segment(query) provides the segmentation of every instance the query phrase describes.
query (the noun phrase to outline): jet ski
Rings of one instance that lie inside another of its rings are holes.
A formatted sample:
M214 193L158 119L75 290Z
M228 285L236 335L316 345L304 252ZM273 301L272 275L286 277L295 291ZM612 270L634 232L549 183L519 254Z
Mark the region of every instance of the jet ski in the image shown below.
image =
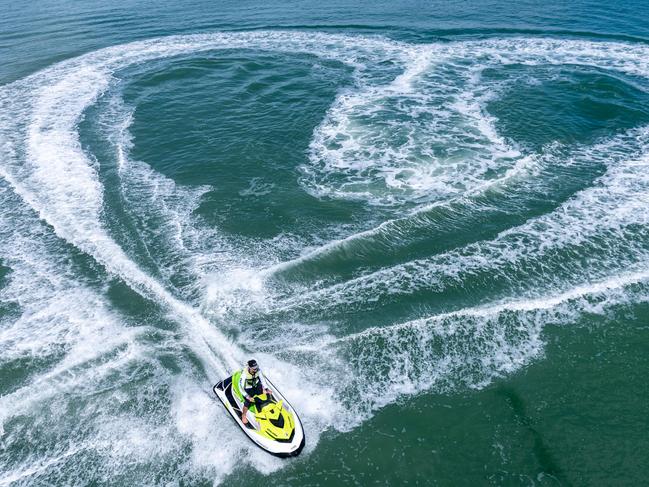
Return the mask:
M253 442L272 455L285 458L299 455L305 444L305 437L303 427L297 414L289 403L269 380L265 379L272 389L272 395L263 394L254 396L254 403L250 407L247 413L248 423L244 424L241 419L244 401L244 397L239 388L240 370L233 375L216 384L213 388L214 393L221 401L236 423Z

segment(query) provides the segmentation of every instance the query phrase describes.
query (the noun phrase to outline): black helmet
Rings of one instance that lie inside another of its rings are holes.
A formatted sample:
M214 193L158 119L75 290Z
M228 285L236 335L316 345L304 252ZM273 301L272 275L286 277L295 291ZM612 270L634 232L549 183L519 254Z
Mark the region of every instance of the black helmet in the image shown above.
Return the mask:
M247 362L247 366L252 369L258 369L258 364L256 360L254 359L252 359Z

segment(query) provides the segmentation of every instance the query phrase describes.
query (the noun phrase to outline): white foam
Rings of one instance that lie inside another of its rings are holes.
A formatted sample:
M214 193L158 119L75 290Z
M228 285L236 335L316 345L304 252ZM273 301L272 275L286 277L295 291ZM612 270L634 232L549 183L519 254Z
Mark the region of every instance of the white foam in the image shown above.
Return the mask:
M433 387L440 392L461 387L483 388L496 378L515 372L543 354L544 344L542 337L544 327L550 324L564 325L574 323L584 314L604 314L614 306L630 302L646 302L649 296L646 292L636 292L628 287L649 280L649 268L641 271L627 273L598 282L578 286L564 293L537 299L515 300L445 313L384 327L373 327L351 335L306 343L291 348L297 352L304 353L325 363L341 353L348 357L355 367L347 372L345 384L337 383L336 394L346 399L351 412L347 418L346 427L352 427L373 414L371 412L404 396L411 396ZM354 370L375 370L374 380L368 383L364 374L355 374Z
M38 459L32 459L29 464L19 469L14 469L11 471L5 472L0 480L0 486L4 486L15 485L20 482L25 482L30 483L41 474L46 472L58 464L72 457L80 451L80 447L76 446L72 446L65 451L57 455L47 457Z
M115 432L128 432L128 455L136 462L154 461L176 451L171 443L179 438L190 451L185 468L223 480L234 467L231 454L245 451L262 472L271 472L283 464L245 446L234 426L218 438L208 433L224 417L205 393L205 377L184 376L176 382L150 357L139 335L152 330L141 325L132 329L101 295L99 282L80 282L79 272L65 264L68 242L145 297L167 310L179 328L173 332L201 361L209 380L223 376L242 361L244 351L171 288L163 271L162 282L141 268L114 239L104 224L104 197L95 159L81 148L77 127L86 109L111 87L120 69L156 59L213 50L246 48L312 54L353 66L355 86L340 92L312 140L310 162L302 168L304 188L317 196L360 200L390 207L397 220L404 210L413 211L466 196L527 171L531 161L499 136L483 106L490 95L479 75L486 66L514 64L578 64L649 78L649 48L639 45L544 39L515 39L471 41L415 46L379 38L296 32L241 32L169 37L116 46L65 61L0 89L0 174L28 208L12 200L10 208L32 214L24 225L12 214L8 220L18 231L0 250L13 272L2 299L18 302L22 317L0 328L0 350L12 359L30 354L49 356L57 343L68 347L60 360L2 399L3 422L44 402L56 408L69 403L69 392L93 394L103 390L114 372L125 373L134 364L152 368L155 379L148 385L169 389L169 399L155 398L159 425L92 403L97 434L84 437L84 448L94 448L111 468L124 460L105 443ZM334 339L325 326L313 333L296 333L298 344L292 349L259 356L272 377L302 413L311 449L332 421L332 415L350 405L347 428L372 415L372 411L399 398L432 388L480 387L499 375L513 372L543 352L542 330L546 324L585 310L596 311L629 298L624 286L646 280L646 270L619 277L620 266L611 261L582 272L582 284L553 297L542 296L426 318ZM290 306L310 301L320 307L389 296L438 285L487 268L499 273L507 266L542 260L548 251L591 242L607 231L630 249L636 259L647 257L623 234L631 225L645 225L648 196L646 133L637 131L590 149L580 156L608 162L607 175L552 213L500 234L497 238L434 257L386 269L289 301ZM172 254L186 256L198 277L207 255L188 247L184 232L195 227L189 216L201 192L185 191L144 164L129 158L128 115L117 129L116 144L124 194L149 199L149 208L129 208L144 221L154 214L165 222ZM228 316L257 302L260 307L269 306L264 278L275 271L234 265L237 255L218 259L222 278L207 284L206 315ZM34 478L81 452L79 445L69 450L52 449L45 458L27 457L3 473L2 484ZM322 387L307 392L296 386L303 378L300 353L306 351L322 366ZM363 391L355 381L344 382L358 367L380 370L379 390ZM378 68L384 60L402 71L396 76L387 76ZM150 446L157 434L170 441L160 449ZM35 326L43 328L40 341L27 339ZM472 61L474 69L462 75L461 61ZM629 158L628 146L639 145L641 154ZM56 411L40 417L40 426L56 417ZM125 392L116 389L107 399L118 400ZM345 244L332 241L315 253ZM167 204L157 213L150 213L159 202ZM607 273L615 277L587 284ZM413 358L425 356L422 370ZM352 404L370 405L360 413ZM433 145L445 148L440 154L430 150ZM603 294L595 300L582 297Z
M490 270L491 279L506 279L508 274L515 271L517 275L516 287L521 284L527 268L534 272L533 264L548 265L550 254L558 249L591 245L588 254L599 248L603 253L610 240L600 238L608 234L615 235L624 245L617 244L626 252L634 252L636 262L643 260L644 251L641 245L624 237L625 228L647 224L647 213L642 210L649 201L649 181L646 169L649 162L649 129L639 129L593 146L575 151L566 164L584 164L600 161L609 166L608 172L597 181L596 185L580 192L553 212L533 219L518 227L508 229L492 240L479 242L432 257L396 265L342 283L290 298L277 306L289 309L295 307L316 306L321 310L331 307L375 302L392 295L408 294L425 289L441 291L447 286L461 284L467 276ZM579 260L575 266L573 279L592 280L624 268L629 262L620 258L617 262L608 260L589 262L585 269ZM545 292L546 288L537 275L532 292ZM547 286L552 289L563 284L546 280L553 278L551 273L545 276Z
M173 278L180 275L191 279L205 271L204 261L209 257L213 268L217 263L213 251L215 245L220 248L218 263L220 268L230 264L233 253L228 243L213 230L200 225L192 215L203 195L210 191L210 186L187 187L179 186L172 180L155 171L146 162L134 160L130 157L132 143L129 129L133 121L133 110L125 106L118 92L110 97L107 109L102 113L100 123L106 127L106 138L112 142L116 154L121 193L127 204L126 210L136 219L140 238L152 260L158 263L157 268L167 286L172 287ZM188 300L191 293L186 289L178 289ZM193 290L202 283L198 281L189 291Z
M403 74L387 85L369 87L356 93L340 96L316 131L311 146L311 165L303 167L307 187L316 194L342 198L364 199L373 204L399 206L407 202L426 203L451 197L484 184L494 170L507 171L523 156L498 136L493 125L494 120L486 114L477 100L481 87L472 70L467 77L464 67L452 69L447 60L448 55L436 46L413 46L403 54L408 67ZM479 66L473 70L479 72L483 67Z
M99 180L95 161L82 151L76 128L85 108L96 101L109 86L114 71L131 63L143 62L155 58L208 49L246 47L258 40L261 48L282 48L289 39L291 50L304 50L298 35L264 34L197 36L138 43L99 51L55 66L1 89L0 98L9 118L4 117L2 137L10 141L5 147L21 146L19 157L12 152L2 167L2 175L16 193L52 227L58 236L94 258L98 262L144 296L166 307L182 325L184 339L201 359L211 378L223 376L240 362L242 355L236 346L203 318L198 311L178 299L131 260L107 232L103 224L103 190ZM68 363L36 379L32 385L51 384L53 378L78 364L86 363L91 357L79 357L79 362ZM24 387L6 399L15 401L19 396L18 407L34 402L39 398L29 387ZM116 347L116 342L103 340L102 334L89 330L91 336L109 349ZM125 159L123 150L120 159L120 169L124 175L135 166ZM199 468L205 461L215 468L214 458L197 455L193 458ZM309 36L308 49L324 49L316 36ZM349 41L344 37L326 36L330 45ZM67 385L78 389L86 378L80 377ZM115 359L109 366L119 368L123 364ZM193 435L194 444L200 444L202 437ZM100 367L93 367L93 374L101 373ZM147 453L133 445L140 456ZM226 471L229 467L219 462L218 466ZM155 185L162 180L154 175ZM94 342L81 340L90 347ZM182 419L178 427L183 430ZM372 48L377 44L367 42Z
M18 206L18 198L4 190L0 194L0 253L4 264L12 268L7 282L0 292L0 299L5 303L12 303L16 309L15 313L5 317L0 328L0 354L4 365L32 361L36 363L35 371L23 383L4 393L0 400L0 433L5 420L15 414L27 414L33 406L67 389L83 387L92 383L92 379L119 368L140 355L135 340L137 335L146 331L145 327L138 329L125 327L121 316L112 309L106 299L93 284L74 277L74 266L64 254L64 245L51 235L31 211ZM48 364L45 368L38 369L39 360Z

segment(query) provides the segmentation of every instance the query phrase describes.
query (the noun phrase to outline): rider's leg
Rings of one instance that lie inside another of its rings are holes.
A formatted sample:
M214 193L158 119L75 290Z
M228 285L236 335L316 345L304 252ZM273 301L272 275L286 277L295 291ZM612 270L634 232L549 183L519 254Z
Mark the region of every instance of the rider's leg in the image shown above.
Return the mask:
M242 410L242 414L241 418L244 425L248 423L247 415L248 409L248 407L244 405Z
M244 402L242 410L242 414L241 418L244 425L248 423L248 420L246 415L248 411L251 404L248 400L244 398Z

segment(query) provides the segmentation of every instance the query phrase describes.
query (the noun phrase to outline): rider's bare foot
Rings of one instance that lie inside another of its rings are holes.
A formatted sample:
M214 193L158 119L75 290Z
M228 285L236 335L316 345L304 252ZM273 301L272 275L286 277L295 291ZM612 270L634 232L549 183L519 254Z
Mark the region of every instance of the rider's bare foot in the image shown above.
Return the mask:
M242 416L242 422L245 426L246 425L248 424L248 420L246 416Z

